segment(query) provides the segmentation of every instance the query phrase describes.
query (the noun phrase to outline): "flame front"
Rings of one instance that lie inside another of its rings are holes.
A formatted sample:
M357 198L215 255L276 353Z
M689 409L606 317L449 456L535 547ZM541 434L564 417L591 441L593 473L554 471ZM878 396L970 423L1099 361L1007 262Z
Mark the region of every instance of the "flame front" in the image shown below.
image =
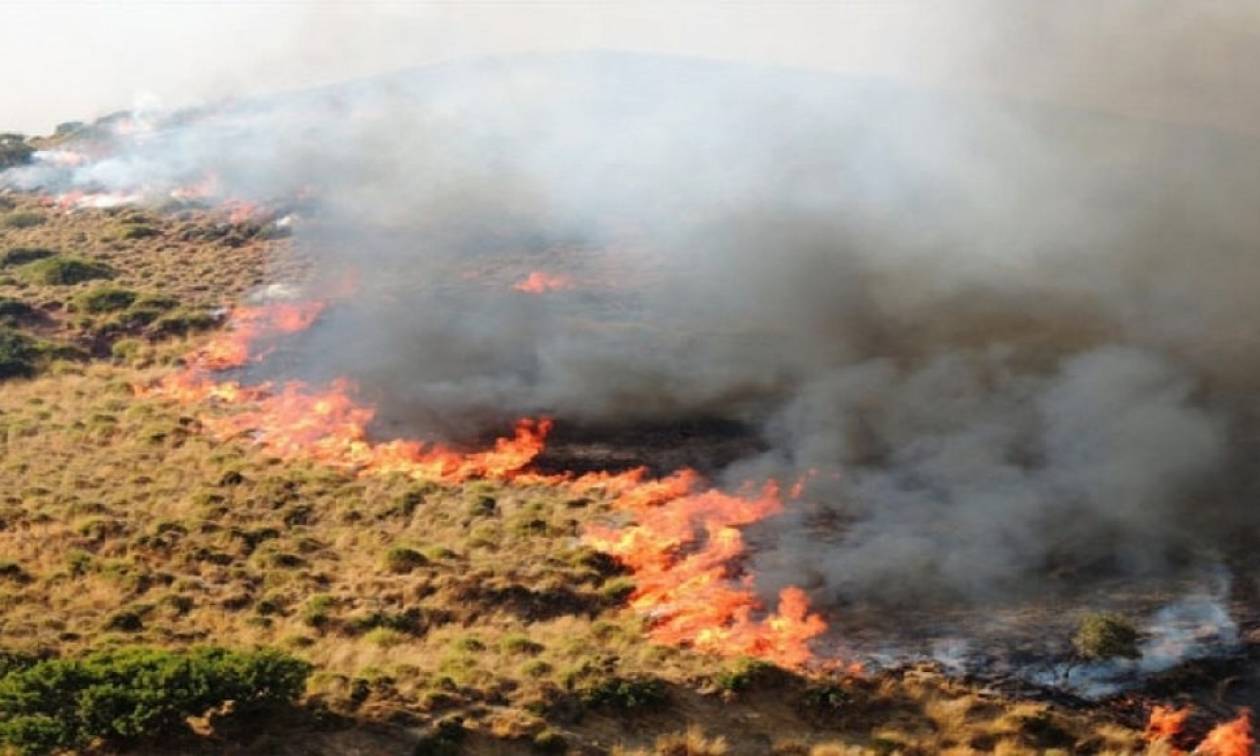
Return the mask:
M822 617L810 613L808 599L801 589L789 586L780 592L777 611L765 612L749 578L736 579L731 566L746 553L740 528L781 511L782 505L777 484L771 481L751 496L735 496L713 489L692 493L700 477L694 471L684 470L665 479L629 485L616 501L617 507L633 514L635 524L622 528L590 527L586 533L588 543L614 556L633 571L636 585L630 604L653 619L651 637L663 643L682 645L725 656L751 656L789 667L801 667L813 657L807 643L827 629Z
M702 487L700 475L688 468L655 480L642 468L617 473L597 472L581 475L542 475L525 469L543 451L551 420L524 418L517 422L512 437L499 438L489 450L467 453L407 438L374 443L366 433L376 411L355 400L353 383L340 378L321 390L298 381L250 386L215 379L214 373L256 362L271 352L273 339L309 328L326 308L326 302L311 300L234 308L225 327L186 359L187 368L139 392L168 396L184 403L214 403L220 410L200 417L204 427L218 438L245 436L282 459L308 459L361 475L400 473L419 479L455 483L482 477L563 488L579 493L600 490L615 498L615 507L633 517L635 523L621 528L591 526L585 535L587 542L614 556L633 571L636 587L629 604L652 619L651 636L658 641L725 656L749 656L796 668L812 658L808 642L827 629L820 615L810 613L806 594L796 586L783 589L773 612L762 606L749 576L740 577L734 566L746 553L741 528L783 510L778 484L772 481L738 496Z

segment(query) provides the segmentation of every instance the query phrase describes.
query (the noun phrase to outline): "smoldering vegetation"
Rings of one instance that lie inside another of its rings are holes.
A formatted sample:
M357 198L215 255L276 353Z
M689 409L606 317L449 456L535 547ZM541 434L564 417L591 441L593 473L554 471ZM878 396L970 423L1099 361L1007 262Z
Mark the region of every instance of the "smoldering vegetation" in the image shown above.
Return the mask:
M336 300L317 327L292 339L261 372L315 380L349 375L381 410L376 431L475 442L520 415L549 413L559 429L715 427L738 437L710 467L720 482L808 476L803 500L755 531L757 584L768 592L802 580L824 604L880 601L891 605L1077 590L1099 576L1160 574L1236 560L1254 531L1254 393L1260 374L1260 344L1252 334L1260 276L1260 144L1235 134L1016 101L911 89L876 80L626 54L508 58L437 67L260 102L240 103L151 127L105 158L74 167L41 162L6 175L27 188L174 186L214 173L225 194L259 200L302 194L315 199L295 233L331 281L354 271L356 292ZM512 287L534 269L567 276L573 286L533 296Z

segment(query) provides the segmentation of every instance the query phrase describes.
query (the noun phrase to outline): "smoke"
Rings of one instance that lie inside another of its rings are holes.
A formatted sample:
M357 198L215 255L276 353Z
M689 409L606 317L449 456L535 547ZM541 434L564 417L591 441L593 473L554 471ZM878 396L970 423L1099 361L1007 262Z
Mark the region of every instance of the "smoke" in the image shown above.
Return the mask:
M316 381L349 374L382 410L378 432L415 432L466 442L503 429L515 415L546 413L573 427L658 427L712 419L743 430L750 441L738 459L714 460L720 481L811 475L803 500L757 530L753 569L767 594L795 582L833 603L879 601L907 605L933 597L990 598L1077 587L1096 575L1151 574L1230 556L1225 535L1256 524L1249 498L1257 483L1248 468L1260 345L1249 333L1258 313L1260 150L1251 139L1218 131L1002 98L905 88L881 80L660 57L570 54L449 65L214 110L158 124L103 159L76 166L46 161L6 175L10 183L44 189L174 187L213 172L228 195L260 199L313 193L319 208L296 226L297 238L327 272L356 271L360 294L335 306L275 360L282 372ZM572 287L532 296L512 287L534 269L566 276Z

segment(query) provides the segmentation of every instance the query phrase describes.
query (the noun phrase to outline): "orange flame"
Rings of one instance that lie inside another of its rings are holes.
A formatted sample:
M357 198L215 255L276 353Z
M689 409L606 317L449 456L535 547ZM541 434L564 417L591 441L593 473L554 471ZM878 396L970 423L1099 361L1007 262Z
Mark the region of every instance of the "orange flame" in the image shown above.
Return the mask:
M553 291L567 290L573 288L573 282L570 277L562 274L549 274L539 271L533 271L525 278L513 285L513 290L531 294L540 294Z
M726 656L753 656L787 667L802 666L813 657L807 642L825 631L826 625L818 614L810 614L808 598L800 588L789 587L780 592L777 612L765 612L749 579L732 580L730 565L745 554L740 528L782 510L777 483L769 481L758 494L737 497L714 489L691 494L699 478L693 470L683 470L665 479L628 486L615 504L634 513L635 524L618 529L593 526L587 529L587 542L617 558L633 571L636 585L630 605L653 618L652 637L662 643L691 646L699 650Z
M1235 719L1215 726L1193 752L1207 756L1251 756L1256 742L1253 737L1249 710L1243 709Z
M1169 740L1177 736L1182 730L1186 721L1191 713L1190 707L1178 708L1156 705L1151 710L1144 736L1148 741Z

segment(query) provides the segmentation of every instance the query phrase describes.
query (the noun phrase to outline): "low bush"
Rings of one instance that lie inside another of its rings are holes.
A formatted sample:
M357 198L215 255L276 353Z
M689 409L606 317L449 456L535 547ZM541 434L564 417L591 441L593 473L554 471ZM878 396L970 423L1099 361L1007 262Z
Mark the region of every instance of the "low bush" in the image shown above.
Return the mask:
M42 247L16 247L6 250L0 257L0 266L6 267L23 265L56 255L54 250Z
M160 734L167 736L186 728L186 718L199 715L232 700L237 714L294 701L304 690L311 668L307 663L274 650L236 652L218 648L202 648L181 652L142 648L125 648L96 653L82 658L46 660L11 670L0 679L0 741L26 753L47 753L55 750L82 748L99 738L120 745Z
M185 335L194 331L210 329L218 322L214 317L205 312L180 308L164 315L153 323L152 329L157 335L166 336Z
M1104 660L1116 658L1135 659L1141 655L1139 645L1140 635L1132 623L1119 615L1099 612L1088 614L1083 617L1072 640L1072 644L1078 655L1087 660Z
M55 255L25 265L22 269L23 276L32 283L51 285L69 285L92 280L113 278L115 271L105 264L85 259Z
M29 228L43 224L46 219L42 214L36 212L26 211L15 211L9 213L0 219L0 225L10 228L17 229Z
M0 326L0 380L19 377L31 377L37 372L38 362L43 352L40 343L32 337L10 328Z
M665 703L667 697L665 687L661 681L650 678L630 678L610 677L581 692L583 703L592 707L604 707L627 711L657 707Z
M416 550L405 547L394 547L387 552L383 560L386 571L396 574L405 574L428 564L429 560Z
M0 296L0 325L11 325L34 318L36 314L34 308L22 301L8 297Z
M129 289L107 286L102 286L83 293L75 297L73 301L75 308L84 312L96 314L100 313L113 312L126 309L136 300L137 294Z

